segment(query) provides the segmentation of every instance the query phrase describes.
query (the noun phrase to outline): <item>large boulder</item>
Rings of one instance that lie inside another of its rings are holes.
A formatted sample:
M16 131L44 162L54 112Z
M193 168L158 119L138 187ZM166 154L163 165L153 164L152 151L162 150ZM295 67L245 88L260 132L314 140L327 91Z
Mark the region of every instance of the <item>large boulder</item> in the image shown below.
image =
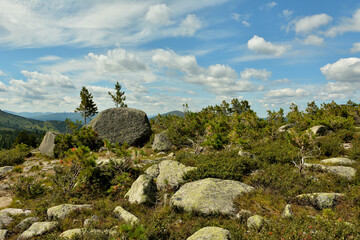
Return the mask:
M162 151L167 151L171 149L172 144L167 135L167 131L163 131L163 132L156 134L155 135L152 147L153 150L161 152Z
M21 234L18 238L19 240L28 239L32 238L33 237L42 235L52 230L58 226L58 222L36 222L32 224L30 228Z
M342 157L338 157L336 158L332 158L326 159L319 161L322 163L328 164L328 163L332 164L347 165L351 165L356 163L356 161L346 158Z
M227 240L231 239L231 236L229 231L225 229L218 227L204 227L196 232L188 238L186 239L189 240Z
M53 132L47 132L44 137L40 145L39 150L41 154L51 157L54 157L55 139L58 134Z
M278 128L278 132L283 133L281 132L285 132L291 128L295 126L295 124L289 123L287 124L286 124Z
M254 188L241 182L230 180L224 180L212 178L208 178L184 184L172 197L170 201L172 205L183 209L187 211L196 211L205 214L220 213L226 215L234 215L236 210L233 201L239 195L253 191Z
M150 137L151 133L151 129L149 121L146 113L140 110L127 108L110 108L99 113L88 125L98 132L99 136L102 138L108 139L110 142L122 144L126 143L133 146L140 146L144 144Z
M305 163L305 167L311 167L315 169L319 169L319 170L334 174L345 178L350 181L355 177L356 173L357 170L355 168L343 166L328 166L320 164L313 164Z
M197 168L193 167L186 166L176 161L169 160L165 160L159 163L159 174L157 177L156 181L157 189L159 190L163 189L167 187L176 188L183 182L183 178L185 174L189 171L194 170Z
M139 223L140 221L136 216L122 208L121 206L117 206L113 211L116 216L120 219L124 220L124 221L129 223L133 225L135 225Z
M325 135L327 130L328 130L326 126L320 125L316 126L312 126L314 127L310 128L310 130L313 134L322 136Z
M130 203L146 204L150 204L154 202L156 197L156 186L151 176L144 174L139 176L137 180L133 183L130 189L126 194L125 197L128 197Z

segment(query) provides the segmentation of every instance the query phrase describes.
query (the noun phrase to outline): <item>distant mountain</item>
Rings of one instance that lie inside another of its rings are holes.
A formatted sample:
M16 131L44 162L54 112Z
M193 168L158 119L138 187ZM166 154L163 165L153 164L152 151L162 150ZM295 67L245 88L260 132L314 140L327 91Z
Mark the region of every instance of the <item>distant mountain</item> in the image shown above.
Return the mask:
M175 110L176 111L167 112L169 113L160 114L161 116L174 115L181 117L182 117L186 116L184 114L184 112ZM150 119L153 119L157 117L159 115L154 115L156 116L151 116Z
M45 115L52 114L51 112L16 112L5 110L2 111L15 115L20 116L21 116L21 117L34 119L34 117L39 116Z
M67 119L69 119L73 121L79 120L80 121L84 119L81 117L81 113L67 112L51 113L53 112L16 112L8 111L4 110L4 112L11 113L11 114L27 118L44 121L64 121Z
M6 112L0 110L0 130L17 130L40 131L50 131L65 132L66 130L66 126L65 122L61 121L41 121L27 118L19 116Z

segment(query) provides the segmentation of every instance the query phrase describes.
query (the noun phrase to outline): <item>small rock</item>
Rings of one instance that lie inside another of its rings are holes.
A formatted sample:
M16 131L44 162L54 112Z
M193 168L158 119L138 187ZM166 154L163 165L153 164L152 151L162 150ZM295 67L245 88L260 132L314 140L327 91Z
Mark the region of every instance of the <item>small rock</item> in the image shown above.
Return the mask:
M128 222L133 225L138 224L140 221L136 216L122 208L121 206L117 206L114 211L117 217L125 221L126 222Z
M263 226L265 222L265 219L262 217L258 215L254 215L254 216L249 217L247 221L247 227L252 230L260 231Z
M81 236L81 235L83 231L81 228L76 228L74 229L70 229L65 231L61 233L59 237L62 238L69 239L73 239L76 235Z
M188 238L186 239L189 240L230 240L231 238L230 232L228 230L218 227L204 227L196 232Z
M60 234L60 238L69 239L74 239L75 236L78 236L82 238L83 238L85 234L86 237L86 234L97 235L96 237L100 237L95 239L105 239L101 237L101 234L105 234L107 236L115 235L117 233L110 230L91 229L80 228L76 228L74 229L70 229ZM106 239L108 239L107 237Z
M47 214L49 219L63 219L67 217L70 213L78 210L89 209L90 209L93 207L89 204L78 205L68 204L64 204L56 206L50 208L47 210Z
M237 219L244 220L249 218L252 214L250 211L246 210L243 210L243 209L239 211L235 216Z
M283 212L282 215L283 218L291 218L293 216L291 208L291 205L289 204L288 203L285 207Z
M176 155L172 152L167 156L170 157L174 157Z
M5 208L9 206L9 204L10 206L13 200L12 197L4 196L6 197L0 197L0 208Z
M155 155L159 156L166 155L166 153L164 152L159 152Z
M0 240L5 240L8 232L8 230L4 229L0 229Z
M345 143L344 142L343 147L345 150L349 150L354 146L350 143Z
M26 210L15 208L6 208L1 210L0 209L0 214L6 214L12 216L16 216L21 215L23 214L27 216L27 215L31 214L31 211L30 210Z
M14 220L12 217L5 213L0 213L0 229L2 229L10 225Z
M312 193L308 194L304 194L296 196L297 202L298 204L303 205L310 205L317 209L331 208L335 206L337 204L337 200L338 200L344 196L344 194L340 193Z
M89 227L95 223L95 222L99 221L99 217L95 215L91 216L91 218L85 219L84 222L84 227Z
M156 185L154 182L152 177L148 175L144 174L138 177L136 181L134 181L130 189L126 194L125 197L128 197L130 203L146 204L150 204L154 202L156 197Z
M32 224L30 228L21 234L18 238L19 240L28 239L33 237L42 235L47 232L52 230L58 226L58 222L36 222Z
M152 148L155 151L167 151L171 149L172 144L167 135L167 131L166 130L160 133L156 134L155 135L153 143Z
M0 167L0 179L5 177L6 174L10 172L14 169L14 166L3 166L5 167Z
M28 217L23 220L18 224L14 227L13 231L18 232L22 232L29 228L31 225L39 220L37 217Z

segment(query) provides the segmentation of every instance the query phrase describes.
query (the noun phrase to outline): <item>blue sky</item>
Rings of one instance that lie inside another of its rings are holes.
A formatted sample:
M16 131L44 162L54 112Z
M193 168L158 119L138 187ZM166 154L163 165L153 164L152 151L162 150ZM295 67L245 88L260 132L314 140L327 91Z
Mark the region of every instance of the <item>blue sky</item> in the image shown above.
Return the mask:
M191 110L196 111L209 105L220 104L223 99L229 101L233 98L248 100L259 116L266 116L266 110L277 110L281 107L287 110L289 105L294 102L304 109L307 102L314 101L319 104L333 100L341 104L350 99L359 103L360 77L360 2L353 0L308 1L212 0L168 0L139 0L135 1L115 0L0 0L0 109L15 111L57 112L72 111L80 104L79 92L84 85L94 94L94 100L100 110L114 106L107 92L112 90L116 81L120 82L127 97L128 107L142 109L150 115L175 110L182 110L182 105L188 103Z

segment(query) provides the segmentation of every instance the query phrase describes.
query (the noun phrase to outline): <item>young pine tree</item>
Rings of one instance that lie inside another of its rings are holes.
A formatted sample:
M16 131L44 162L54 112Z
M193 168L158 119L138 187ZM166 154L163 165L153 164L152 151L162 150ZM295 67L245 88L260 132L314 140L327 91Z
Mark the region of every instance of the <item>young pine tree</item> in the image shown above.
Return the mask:
M81 101L80 105L75 110L75 112L80 112L81 114L84 118L84 125L86 125L86 120L91 117L98 113L98 110L95 103L93 102L93 98L92 94L88 91L86 87L82 87L82 89L80 93Z
M116 94L112 94L109 90L108 94L112 97L112 99L114 102L116 107L122 107L126 108L128 106L123 102L126 100L126 96L123 95L126 93L122 92L121 91L121 85L117 82L115 85Z

